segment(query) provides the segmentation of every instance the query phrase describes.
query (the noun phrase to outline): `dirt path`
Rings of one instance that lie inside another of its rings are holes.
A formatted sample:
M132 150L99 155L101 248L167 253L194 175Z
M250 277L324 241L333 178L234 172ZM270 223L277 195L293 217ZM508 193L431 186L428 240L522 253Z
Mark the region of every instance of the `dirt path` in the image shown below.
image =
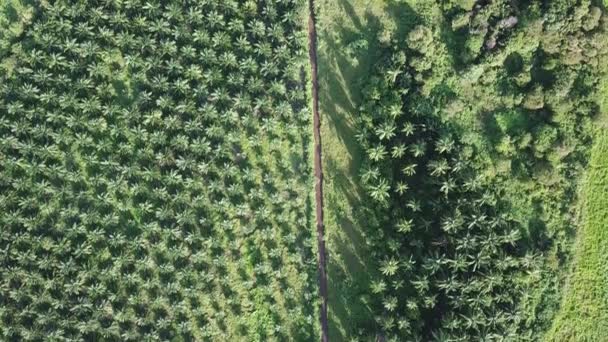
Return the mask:
M314 0L309 0L309 19L308 24L309 46L309 55L311 67L312 90L313 104L314 156L315 190L316 214L317 237L318 243L318 269L320 293L321 297L320 318L322 342L328 342L327 290L326 254L325 245L323 214L323 180L322 161L319 106L318 87L318 80L317 75L318 71L317 60L317 45L316 22L314 4Z

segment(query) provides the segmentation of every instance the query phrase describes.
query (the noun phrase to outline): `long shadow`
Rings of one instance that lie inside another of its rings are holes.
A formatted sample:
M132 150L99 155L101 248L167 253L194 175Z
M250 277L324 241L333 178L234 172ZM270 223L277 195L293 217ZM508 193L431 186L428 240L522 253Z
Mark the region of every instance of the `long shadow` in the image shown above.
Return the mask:
M346 210L355 210L360 207L361 201L359 186L356 175L361 162L361 152L355 139L354 117L357 106L354 99L359 97L360 82L355 77L364 79L369 70L369 61L363 60L356 65L344 45L351 44L357 41L376 42L375 34L380 28L379 21L375 20L369 25L364 25L348 1L340 0L340 7L353 24L353 29L341 24L332 26L334 36L321 32L324 48L319 60L321 91L320 105L324 123L331 128L331 134L335 134L351 157L345 173L344 165L337 165L331 158L325 162L327 178L326 186L333 188L326 193L334 195L327 199L326 214L332 217L333 228L341 231L329 233L328 283L330 319L329 332L331 341L345 341L356 334L354 327L366 329L365 325L373 324L373 313L365 298L373 268L362 238L361 223L351 219ZM375 50L362 51L360 58L367 59L365 55Z
M324 164L326 179L326 224L328 228L328 253L329 341L346 341L357 336L368 339L374 338L375 332L363 337L359 333L379 331L374 319L377 298L370 290L371 280L377 278L378 272L365 237L378 228L378 213L369 209L369 202L359 178L359 173L364 155L356 139L356 118L363 89L375 65L383 56L388 44L379 37L389 29L395 37L403 37L419 23L415 13L408 5L391 0L382 2L382 11L361 10L361 6L369 5L370 1L358 0L332 0L337 2L340 13L320 24L319 36L320 46L318 59L320 90L320 107L325 135L333 135L324 139ZM325 4L333 2L322 0L320 10L322 14ZM344 151L349 155L338 155ZM339 152L328 153L335 149Z
M379 62L391 42L381 42L380 36L383 30L391 30L394 37L405 37L417 25L421 23L415 11L407 4L393 0L384 1L384 8L381 16L369 10L365 11L362 16L358 15L352 3L358 0L338 0L340 7L348 19L331 26L333 35L329 34L328 30L324 30L319 34L323 44L321 56L319 56L319 76L321 85L324 89L320 95L320 107L325 116L348 150L353 161L353 166L358 166L361 153L355 138L354 118L356 118L359 102L363 95L362 91L375 64ZM363 48L358 44L364 43Z

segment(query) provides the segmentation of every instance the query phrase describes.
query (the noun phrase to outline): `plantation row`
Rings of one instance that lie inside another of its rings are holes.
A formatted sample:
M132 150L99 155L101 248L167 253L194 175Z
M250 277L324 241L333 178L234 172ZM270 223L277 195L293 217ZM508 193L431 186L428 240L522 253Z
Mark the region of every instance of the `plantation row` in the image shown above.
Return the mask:
M312 234L309 114L306 85L306 36L300 24L302 0L255 1L212 0L194 1L121 1L44 1L35 7L14 1L1 2L4 12L12 14L0 33L0 218L0 339L7 341L59 340L116 341L168 340L187 341L227 341L316 340L316 262Z
M365 83L357 121L357 138L366 155L360 178L370 198L376 203L369 216L367 238L380 275L372 280L368 296L375 299L376 326L369 331L360 331L361 336L374 336L381 330L389 341L478 341L483 340L538 341L546 329L560 300L564 274L568 264L570 238L576 225L574 208L577 180L586 162L601 99L596 92L602 76L606 75L607 36L605 14L588 0L576 3L565 1L521 4L511 1L438 3L410 4L405 35L386 33L382 60L377 61L373 74Z

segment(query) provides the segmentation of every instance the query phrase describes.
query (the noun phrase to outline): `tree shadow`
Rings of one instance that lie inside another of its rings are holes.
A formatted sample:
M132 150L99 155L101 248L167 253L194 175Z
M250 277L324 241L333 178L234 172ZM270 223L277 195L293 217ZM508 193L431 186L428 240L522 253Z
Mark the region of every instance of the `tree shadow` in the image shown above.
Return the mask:
M353 167L360 164L360 153L355 136L355 122L360 100L363 96L362 91L370 73L375 65L382 57L386 48L390 47L389 37L381 37L387 34L396 37L405 37L417 25L421 23L415 11L407 4L393 0L384 1L382 13L375 13L367 8L363 14L358 14L353 3L362 1L358 0L338 0L338 4L345 15L342 22L321 28L320 38L321 52L319 59L319 75L320 85L323 89L320 94L320 108L328 122L341 141L347 148L353 161Z
M356 137L356 120L364 86L374 68L390 44L390 37L403 37L420 22L411 7L393 0L379 2L374 10L374 1L358 0L322 0L319 12L322 17L319 24L319 52L318 59L323 142L325 182L325 206L327 231L329 318L329 336L331 341L346 341L362 332L379 331L374 318L374 297L370 290L370 284L378 273L366 237L379 227L373 210L364 210L370 206L359 177L364 156ZM370 339L376 336L359 336Z

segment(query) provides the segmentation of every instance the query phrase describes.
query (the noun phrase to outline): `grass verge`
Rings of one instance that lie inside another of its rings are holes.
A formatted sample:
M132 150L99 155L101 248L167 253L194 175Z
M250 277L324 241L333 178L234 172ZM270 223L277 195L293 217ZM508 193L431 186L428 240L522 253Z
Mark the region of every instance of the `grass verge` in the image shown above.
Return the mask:
M365 234L362 221L358 212L363 206L363 191L359 184L357 175L361 157L354 136L353 117L356 112L358 94L360 90L358 79L364 79L368 71L371 58L362 50L356 61L345 48L349 43L375 34L363 15L377 9L379 5L363 1L322 0L317 3L319 44L320 110L322 117L321 135L323 140L323 161L325 169L325 220L328 257L328 293L329 341L344 341L357 334L355 329L371 322L373 316L367 295L373 267L370 263L369 251L365 243Z
M608 133L601 132L597 138L592 154L588 172L583 185L584 195L582 205L583 227L577 238L574 265L567 286L561 308L545 340L562 342L571 341L581 342L590 341L604 341L608 336Z
M366 243L366 236L369 232L370 222L374 221L371 213L364 211L366 198L358 177L362 157L362 153L355 138L354 120L361 96L361 89L371 70L373 64L380 55L380 44L389 32L398 32L400 8L391 1L368 0L317 0L317 11L319 92L323 148L325 219L327 251L329 337L330 341L352 341L359 333L359 329L369 325L375 325L371 305L370 282L377 270L372 262L370 249Z

